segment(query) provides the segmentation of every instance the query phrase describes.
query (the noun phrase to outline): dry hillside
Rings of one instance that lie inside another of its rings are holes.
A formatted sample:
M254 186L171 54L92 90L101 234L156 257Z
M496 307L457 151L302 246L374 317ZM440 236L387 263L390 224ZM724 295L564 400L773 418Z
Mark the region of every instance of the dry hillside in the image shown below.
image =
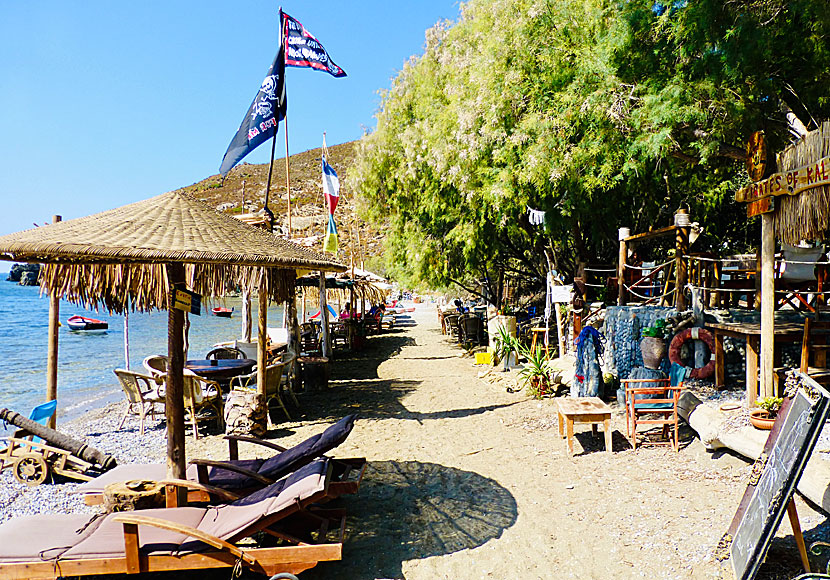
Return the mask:
M328 219L322 193L321 176L321 148L290 155L291 223L291 238L320 250ZM353 194L344 185L343 176L353 161L357 147L357 141L328 147L328 161L337 172L341 180L341 196L335 214L340 243L339 259L348 262L352 246L357 257L361 254L358 248L358 236L366 261L376 268L383 250L382 228L357 218ZM218 174L181 189L229 214L261 213L264 203L269 164L250 164L242 162L228 174L223 185ZM277 231L288 232L288 204L285 157L274 160L269 207L278 219Z

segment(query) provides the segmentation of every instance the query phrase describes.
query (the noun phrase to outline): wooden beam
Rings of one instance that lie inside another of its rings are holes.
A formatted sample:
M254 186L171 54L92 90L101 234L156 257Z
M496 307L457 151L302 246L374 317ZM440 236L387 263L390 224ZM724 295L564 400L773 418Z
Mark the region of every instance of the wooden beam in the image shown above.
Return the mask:
M627 262L627 257L628 245L626 241L627 235L630 230L627 228L619 228L619 243L618 266L617 272L618 282L618 306L624 306L627 302L627 298L625 286L625 270ZM561 357L563 353L560 352Z
M267 346L267 326L268 290L266 273L262 270L258 291L258 339L257 362L257 388L258 396L265 400L266 388Z
M168 318L168 365L165 398L165 411L167 426L167 478L172 479L186 479L186 462L183 389L184 350L184 311L173 307L173 285L185 283L184 265L180 263L171 263L166 266L169 287ZM176 490L174 499L168 492L168 504L186 505L186 490Z
M324 271L320 271L319 293L320 299L321 333L322 351L323 357L331 357L331 345L329 329L329 325L328 310L326 292L326 280Z
M760 397L774 396L774 383L773 379L774 367L774 307L775 303L774 272L774 265L775 243L772 214L762 214L761 219L762 224L761 239L761 282L761 370Z
M678 227L674 225L651 231L633 235L627 237L623 240L627 242L638 241L642 241L647 239L669 235L673 233Z
M675 306L678 311L685 310L687 306L685 296L683 292L687 281L687 262L685 258L689 250L689 239L690 227L676 227L675 232L675 248L676 252L675 259Z
M47 367L47 401L56 400L57 396L58 343L59 311L60 299L56 289L50 289L50 300L48 326ZM56 428L56 419L57 411L48 420L47 426L54 429ZM53 224L62 221L61 215L54 215L52 221Z

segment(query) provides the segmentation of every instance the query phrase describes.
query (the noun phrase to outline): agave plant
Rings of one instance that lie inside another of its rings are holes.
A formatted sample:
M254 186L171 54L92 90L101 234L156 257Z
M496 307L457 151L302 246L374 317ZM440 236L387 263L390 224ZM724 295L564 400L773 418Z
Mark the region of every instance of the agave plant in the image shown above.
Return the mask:
M508 370L510 353L519 353L520 346L517 339L510 334L510 333L505 326L499 326L495 338L495 343L494 347L495 353L504 364L504 370Z
M535 398L540 398L547 393L550 382L550 372L548 366L548 361L542 348L531 349L525 347L521 347L520 352L527 360L527 362L519 374L523 380L528 393Z

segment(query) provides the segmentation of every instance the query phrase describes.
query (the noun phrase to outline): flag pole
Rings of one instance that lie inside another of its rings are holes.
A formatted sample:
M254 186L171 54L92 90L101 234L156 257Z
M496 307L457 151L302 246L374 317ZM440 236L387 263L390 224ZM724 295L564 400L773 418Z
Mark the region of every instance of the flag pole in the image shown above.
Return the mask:
M285 145L286 184L287 192L288 232L288 238L290 239L292 235L291 206L290 172L289 153L288 130L288 123L287 112L284 121Z
M274 213L269 209L268 204L269 197L272 178L272 172L275 152L276 134L276 129L275 127L272 141L271 154L268 175L265 198L264 210L269 219L270 231L272 234L274 230Z

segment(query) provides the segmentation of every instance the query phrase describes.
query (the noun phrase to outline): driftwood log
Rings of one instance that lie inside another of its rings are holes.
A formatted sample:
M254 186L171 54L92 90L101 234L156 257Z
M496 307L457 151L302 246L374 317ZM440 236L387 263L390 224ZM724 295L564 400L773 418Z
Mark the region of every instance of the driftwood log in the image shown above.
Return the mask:
M703 444L710 450L728 448L753 461L760 456L769 433L749 426L737 429L726 429L724 425L729 416L715 408L704 405L693 393L685 392L681 395L678 405L678 413L698 434ZM809 460L797 486L799 492L825 512L830 513L830 462L815 453Z
M105 471L117 466L115 458L87 445L81 441L33 421L15 412L5 408L0 408L0 419L15 426L44 440L53 446L69 452L80 459L89 463L100 466Z

